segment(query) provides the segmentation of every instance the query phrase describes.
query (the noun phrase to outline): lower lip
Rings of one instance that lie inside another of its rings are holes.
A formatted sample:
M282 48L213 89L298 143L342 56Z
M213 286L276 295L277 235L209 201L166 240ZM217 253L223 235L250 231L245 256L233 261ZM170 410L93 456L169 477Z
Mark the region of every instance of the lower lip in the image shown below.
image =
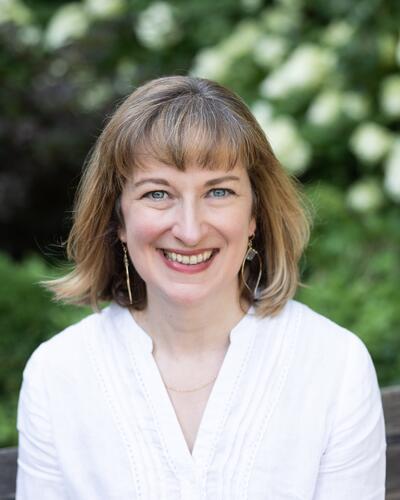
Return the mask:
M189 265L180 263L176 261L172 261L167 258L162 251L158 251L164 262L169 268L182 273L189 274L195 274L203 271L209 268L212 262L215 257L216 253L214 253L208 261L196 264Z

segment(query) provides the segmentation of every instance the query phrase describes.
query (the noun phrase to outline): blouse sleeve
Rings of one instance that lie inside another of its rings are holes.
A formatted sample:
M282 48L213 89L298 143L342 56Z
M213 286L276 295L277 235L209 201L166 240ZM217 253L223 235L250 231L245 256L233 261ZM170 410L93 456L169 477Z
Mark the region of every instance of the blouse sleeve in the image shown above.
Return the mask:
M67 498L52 436L51 425L47 408L47 400L45 387L42 375L43 366L41 360L41 345L33 354L26 365L23 375L23 380L19 398L17 424L19 436L17 480L16 491L16 500L62 500Z
M351 336L346 365L343 372L340 390L334 411L333 423L326 447L321 459L317 482L313 500L352 500L356 499L371 500L385 500L386 440L381 397L375 370L370 356L365 346L357 336Z

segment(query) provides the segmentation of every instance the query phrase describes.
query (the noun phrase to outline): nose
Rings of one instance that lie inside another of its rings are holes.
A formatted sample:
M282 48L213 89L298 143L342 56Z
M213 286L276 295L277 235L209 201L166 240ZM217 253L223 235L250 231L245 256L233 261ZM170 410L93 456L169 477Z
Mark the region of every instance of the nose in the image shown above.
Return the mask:
M194 201L183 201L176 209L175 217L172 230L173 236L186 246L193 247L199 244L204 237L207 230L207 226L204 217L204 213L199 204Z

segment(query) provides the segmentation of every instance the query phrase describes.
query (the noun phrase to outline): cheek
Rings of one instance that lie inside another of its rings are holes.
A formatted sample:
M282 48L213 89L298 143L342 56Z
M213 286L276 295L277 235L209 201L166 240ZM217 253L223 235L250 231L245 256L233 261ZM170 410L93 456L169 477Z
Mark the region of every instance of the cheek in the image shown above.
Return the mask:
M142 246L156 241L157 238L161 235L165 228L160 217L146 217L146 215L138 211L134 215L125 219L126 223L125 227L126 237L130 250L133 254Z
M254 224L253 219L250 219L250 214L246 216L246 209L242 207L242 209L229 212L223 218L216 222L216 227L219 227L222 234L224 234L227 239L238 245L238 250L242 248L247 248L248 237L254 232Z

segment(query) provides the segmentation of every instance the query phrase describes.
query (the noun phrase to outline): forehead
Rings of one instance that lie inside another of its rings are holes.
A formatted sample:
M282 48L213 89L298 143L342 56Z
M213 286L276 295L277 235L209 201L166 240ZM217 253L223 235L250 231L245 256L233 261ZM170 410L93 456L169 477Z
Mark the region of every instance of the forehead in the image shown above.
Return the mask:
M144 181L166 181L169 183L204 184L211 180L220 179L225 181L227 180L235 182L248 182L248 176L246 168L239 162L232 166L223 162L218 166L211 168L207 168L201 165L195 163L191 163L183 170L173 166L164 163L154 158L149 158L145 161L142 161L140 166L134 169L131 176L131 181L135 185Z

